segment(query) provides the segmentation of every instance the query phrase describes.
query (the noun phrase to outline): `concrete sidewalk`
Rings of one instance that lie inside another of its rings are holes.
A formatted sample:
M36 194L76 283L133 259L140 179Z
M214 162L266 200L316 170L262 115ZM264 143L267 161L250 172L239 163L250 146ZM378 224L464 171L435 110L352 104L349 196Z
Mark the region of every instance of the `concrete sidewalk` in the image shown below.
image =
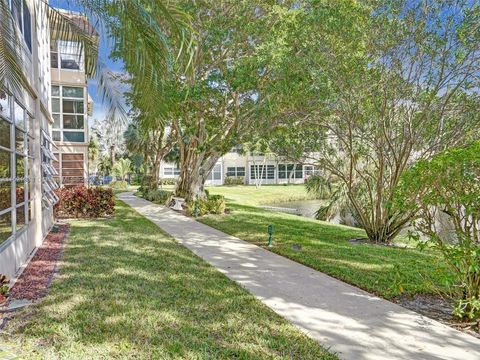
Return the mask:
M261 248L226 234L166 208L139 198L130 193L121 193L118 197L157 225L194 253L214 266L231 279L240 284L274 311L296 325L308 335L332 350L338 352L341 358L354 360L373 359L383 360L390 359L443 359L480 360L480 340L413 312L307 267Z

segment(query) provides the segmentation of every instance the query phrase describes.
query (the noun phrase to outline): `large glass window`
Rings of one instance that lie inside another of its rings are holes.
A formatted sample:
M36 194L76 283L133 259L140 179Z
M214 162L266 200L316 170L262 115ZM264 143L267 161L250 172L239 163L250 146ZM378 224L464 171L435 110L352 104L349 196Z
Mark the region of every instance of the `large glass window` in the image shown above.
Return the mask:
M60 69L77 70L83 71L83 50L81 45L79 42L71 41L59 40L57 41L52 41L51 66L54 68L58 68L60 64Z
M66 131L53 131L52 136L54 141L79 142L85 142L85 133L82 131L78 131L85 129L85 114L84 91L84 87L61 86L53 85L52 88L52 115L54 119L53 129L64 130Z
M303 177L303 166L300 164L279 164L278 167L278 178L281 179L290 179L288 178L297 179L302 179Z
M34 119L24 108L21 103L6 95L5 92L0 91L0 96L2 109L0 113L0 244L4 242L21 230L24 225L28 223L28 219L26 210L28 205L28 199L33 198L29 191L28 185L31 175L27 170L34 151L30 149L29 143L33 143L33 131L26 133L33 127ZM16 216L12 216L15 211Z
M32 50L32 42L31 19L31 15L25 0L23 0L23 33L26 44L31 53Z
M226 177L244 177L245 175L245 167L227 167Z
M31 15L29 9L25 0L10 0L10 8L13 14L13 16L17 24L20 31L23 35L26 45L30 52L32 51L31 19Z
M258 179L275 179L275 165L251 165L250 170L250 178L251 180Z

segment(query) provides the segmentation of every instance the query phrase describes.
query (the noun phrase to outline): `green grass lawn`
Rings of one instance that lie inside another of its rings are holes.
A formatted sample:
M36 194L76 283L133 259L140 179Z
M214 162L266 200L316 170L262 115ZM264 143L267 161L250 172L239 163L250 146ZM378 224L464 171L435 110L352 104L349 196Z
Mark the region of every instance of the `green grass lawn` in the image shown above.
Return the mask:
M421 251L413 248L397 248L365 244L353 245L348 242L352 238L365 236L364 230L292 215L272 212L257 208L251 205L275 201L282 201L285 197L301 195L305 191L303 186L269 186L258 189L243 187L228 187L210 188L211 193L224 195L228 200L228 207L232 210L230 214L218 216L212 215L198 219L202 222L227 233L260 246L265 246L267 242L267 228L270 223L274 226L274 247L270 250L313 268L386 298L392 298L401 294L432 293L437 287L442 288L449 274L437 253L430 250ZM301 250L292 249L294 244L301 245ZM281 193L280 198L275 198L275 193Z
M91 221L73 221L59 275L46 299L36 306L25 310L6 327L2 340L18 344L17 354L26 359L165 359L171 358L194 359L278 359L331 359L335 358L285 320L271 311L243 289L160 231L158 227L119 201L115 219Z
M263 185L259 187L245 185L237 186L221 186L207 187L207 190L212 194L224 195L227 201L239 204L255 206L267 204L275 202L284 202L298 200L312 199L313 197L307 193L303 184L301 185Z

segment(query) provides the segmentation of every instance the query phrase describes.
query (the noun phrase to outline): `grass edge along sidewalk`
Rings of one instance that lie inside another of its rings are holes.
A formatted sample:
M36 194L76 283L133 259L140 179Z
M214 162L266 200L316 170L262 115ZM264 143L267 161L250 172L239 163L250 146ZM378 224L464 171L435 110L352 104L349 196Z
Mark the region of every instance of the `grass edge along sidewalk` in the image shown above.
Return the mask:
M155 225L122 202L117 200L117 215L112 219L73 221L59 275L54 281L49 295L38 305L25 310L9 323L6 329L10 335L7 340L17 344L22 358L142 358L190 358L194 359L213 358L312 359L337 359L330 353L295 327L269 309L245 290L159 230Z

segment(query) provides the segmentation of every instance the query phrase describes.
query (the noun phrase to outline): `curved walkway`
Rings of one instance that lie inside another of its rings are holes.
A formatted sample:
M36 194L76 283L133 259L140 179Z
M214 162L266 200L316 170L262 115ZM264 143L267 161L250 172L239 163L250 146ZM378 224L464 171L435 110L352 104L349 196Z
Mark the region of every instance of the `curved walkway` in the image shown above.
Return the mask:
M169 209L139 198L130 193L121 193L118 197L169 234L186 247L248 290L270 308L297 326L311 337L336 352L344 359L360 360L413 359L476 360L480 359L480 340L444 325L319 272L261 248L226 234Z

